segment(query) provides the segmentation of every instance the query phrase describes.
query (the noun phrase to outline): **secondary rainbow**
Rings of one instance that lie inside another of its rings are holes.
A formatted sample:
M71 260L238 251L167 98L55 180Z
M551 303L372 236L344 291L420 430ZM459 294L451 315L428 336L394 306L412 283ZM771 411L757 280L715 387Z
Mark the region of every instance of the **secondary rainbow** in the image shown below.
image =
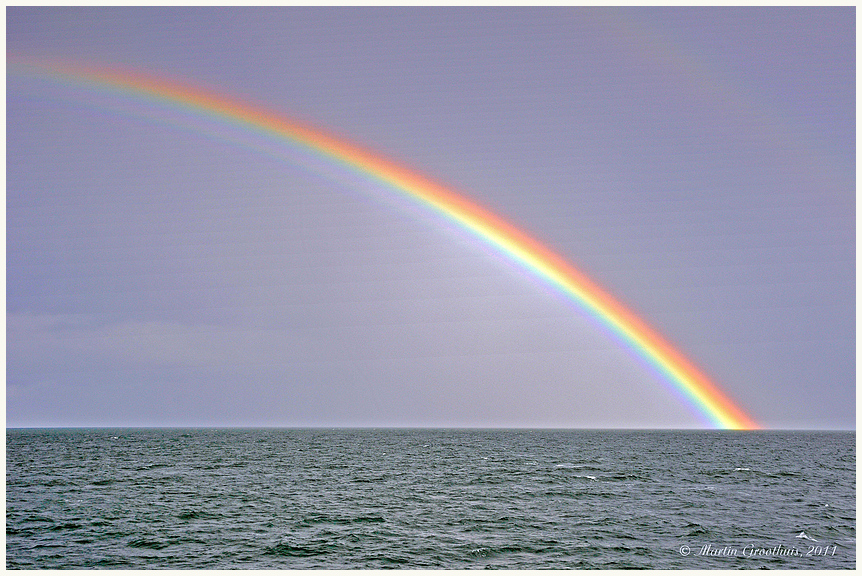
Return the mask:
M136 72L63 63L30 61L7 57L7 66L21 72L127 93L132 96L145 97L232 122L242 127L287 140L310 149L387 186L456 224L563 295L603 325L637 355L657 370L677 395L714 427L734 429L755 429L760 427L698 368L663 337L569 262L520 229L454 190L373 152L317 129L250 104L180 83Z

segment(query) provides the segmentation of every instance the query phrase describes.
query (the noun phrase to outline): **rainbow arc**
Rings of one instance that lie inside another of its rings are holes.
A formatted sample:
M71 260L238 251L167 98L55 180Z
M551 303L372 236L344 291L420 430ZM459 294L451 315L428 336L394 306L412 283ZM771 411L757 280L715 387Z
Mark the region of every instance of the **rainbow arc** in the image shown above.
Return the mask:
M147 98L180 107L195 113L228 120L239 126L285 140L311 150L388 187L460 227L561 294L597 321L616 337L634 354L645 361L661 375L664 382L696 413L713 426L732 429L755 429L760 427L677 348L573 265L527 233L458 192L378 154L312 127L229 97L141 73L50 62L37 62L8 58L9 68L58 80L124 92L131 96Z

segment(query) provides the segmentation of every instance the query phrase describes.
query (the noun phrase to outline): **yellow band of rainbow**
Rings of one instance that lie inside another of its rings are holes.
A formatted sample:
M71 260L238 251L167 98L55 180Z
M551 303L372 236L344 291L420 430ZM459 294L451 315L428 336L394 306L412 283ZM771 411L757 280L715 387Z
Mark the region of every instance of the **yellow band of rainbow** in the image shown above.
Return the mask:
M458 225L562 294L607 328L638 356L655 368L678 395L712 426L731 429L755 429L760 427L737 406L697 367L653 329L570 263L523 231L455 191L379 155L319 130L243 102L171 81L139 73L78 65L29 61L7 57L7 67L42 76L117 90L177 105L196 112L228 119L237 124L308 148L388 186Z

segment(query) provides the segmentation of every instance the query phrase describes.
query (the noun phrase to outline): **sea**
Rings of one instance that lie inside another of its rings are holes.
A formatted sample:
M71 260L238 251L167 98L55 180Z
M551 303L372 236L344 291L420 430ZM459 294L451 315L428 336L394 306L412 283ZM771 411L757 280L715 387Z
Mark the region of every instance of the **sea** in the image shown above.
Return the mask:
M795 431L673 431L477 429L6 429L6 568L11 569L618 569L852 569L856 568L855 432Z

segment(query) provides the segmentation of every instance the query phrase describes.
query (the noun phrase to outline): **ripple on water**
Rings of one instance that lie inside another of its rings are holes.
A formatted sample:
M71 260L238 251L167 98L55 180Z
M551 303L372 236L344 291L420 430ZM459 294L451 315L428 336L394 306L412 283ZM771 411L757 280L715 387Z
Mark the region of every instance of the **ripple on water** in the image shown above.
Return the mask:
M7 568L220 568L449 568L655 568L659 569L766 568L855 568L855 434L678 432L443 430L138 430L111 431L7 431ZM814 560L709 558L680 555L679 546L792 544L802 529L822 545L836 546L835 555Z

